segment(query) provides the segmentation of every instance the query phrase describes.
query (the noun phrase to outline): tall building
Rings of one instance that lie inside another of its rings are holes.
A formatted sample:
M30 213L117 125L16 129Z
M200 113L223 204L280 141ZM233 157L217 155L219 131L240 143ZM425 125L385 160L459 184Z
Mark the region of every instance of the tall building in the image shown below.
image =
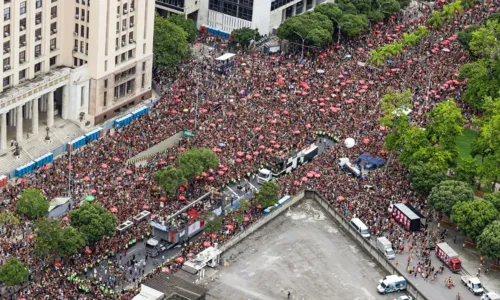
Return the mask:
M326 0L208 0L202 2L198 16L198 25L218 30L230 34L233 30L245 27L254 28L258 29L260 34L268 34L276 30L282 22L291 17L313 9L317 5L328 1Z
M207 0L156 0L156 8L160 15L164 17L168 17L173 14L181 14L187 18L189 18L196 22L198 17L198 12L200 8L201 2Z
M1 39L3 57L0 68L2 81L0 88L0 149L7 149L9 127L15 127L15 140L22 142L24 132L36 133L54 125L54 118L70 119L82 123L86 122L99 123L117 114L122 109L151 97L154 19L155 0L0 0L0 8L3 12L1 27L3 31ZM26 123L32 125L27 128Z

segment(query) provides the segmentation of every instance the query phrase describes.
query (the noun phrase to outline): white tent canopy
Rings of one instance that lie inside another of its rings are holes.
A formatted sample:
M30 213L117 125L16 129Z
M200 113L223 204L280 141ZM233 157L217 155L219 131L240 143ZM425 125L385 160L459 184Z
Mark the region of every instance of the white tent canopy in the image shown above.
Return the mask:
M233 53L226 53L221 56L215 59L215 60L220 61L225 61L231 58L236 55Z

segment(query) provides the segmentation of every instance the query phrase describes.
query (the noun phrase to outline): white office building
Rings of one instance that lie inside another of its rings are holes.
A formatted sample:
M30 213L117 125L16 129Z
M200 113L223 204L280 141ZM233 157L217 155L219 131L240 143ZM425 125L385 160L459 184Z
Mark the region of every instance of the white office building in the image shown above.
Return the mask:
M262 35L270 33L276 30L282 22L291 17L305 12L314 9L315 6L328 1L326 0L207 0L202 2L198 16L198 25L205 26L230 34L233 30L245 27L253 28L257 28Z

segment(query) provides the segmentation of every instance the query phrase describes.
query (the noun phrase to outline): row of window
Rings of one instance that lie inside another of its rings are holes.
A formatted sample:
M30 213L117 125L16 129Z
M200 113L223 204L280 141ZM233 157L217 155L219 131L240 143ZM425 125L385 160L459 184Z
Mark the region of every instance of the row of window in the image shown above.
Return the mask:
M10 75L3 78L3 87L4 89L9 87L12 83L12 76L14 75ZM20 82L28 78L27 77L28 68L22 70L18 72ZM34 65L34 70L35 74L39 74L42 70L43 66L41 61L38 63ZM57 56L54 56L50 58L49 63L50 67L52 67L56 65L57 61Z
M19 21L19 31L22 32L26 30L27 28L27 23L26 18L24 18ZM4 25L3 32L5 38L9 37L11 33L11 24ZM50 26L51 34L55 34L57 31L57 22L53 22ZM37 37L41 35L41 28L36 29L36 32L40 32L40 34L35 34L36 38ZM41 17L40 16L40 22L36 21L35 20L36 25L39 25L41 21Z
M249 21L252 21L253 9L253 0L209 0L209 9L235 17Z
M23 64L27 61L26 54L26 50L23 50L18 52L19 58L19 64ZM3 59L4 72L11 68L11 61L10 57L8 57ZM36 45L34 48L35 58L41 57L42 53L41 45ZM56 38L50 40L50 52L55 51L57 47L57 43ZM5 51L6 48L4 48L4 53L6 53ZM4 47L5 47L5 43L4 42Z
M8 7L4 8L4 21L7 21L11 19L11 7ZM27 1L22 1L20 4L20 15L23 15L27 13ZM52 8L51 6L51 18L53 18L57 17L57 6L53 6ZM35 4L35 8L37 9L42 7L42 0L36 0ZM41 12L39 12L36 19L41 21ZM52 2L57 2L53 0Z

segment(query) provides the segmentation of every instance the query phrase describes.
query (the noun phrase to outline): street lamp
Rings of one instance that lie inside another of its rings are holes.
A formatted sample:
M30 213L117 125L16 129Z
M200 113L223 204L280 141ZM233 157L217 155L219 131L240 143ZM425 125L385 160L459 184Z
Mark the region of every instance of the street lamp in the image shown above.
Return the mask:
M301 59L303 59L304 47L305 41L308 37L308 35L305 37L304 37L299 33L295 31L293 32L298 35L302 40L302 44Z
M50 141L50 135L49 137L50 128L49 127L45 127L47 128L45 129L47 134L45 138L46 141Z
M15 146L14 156L16 156L16 157L20 155L20 150L18 142L15 142L14 146Z

